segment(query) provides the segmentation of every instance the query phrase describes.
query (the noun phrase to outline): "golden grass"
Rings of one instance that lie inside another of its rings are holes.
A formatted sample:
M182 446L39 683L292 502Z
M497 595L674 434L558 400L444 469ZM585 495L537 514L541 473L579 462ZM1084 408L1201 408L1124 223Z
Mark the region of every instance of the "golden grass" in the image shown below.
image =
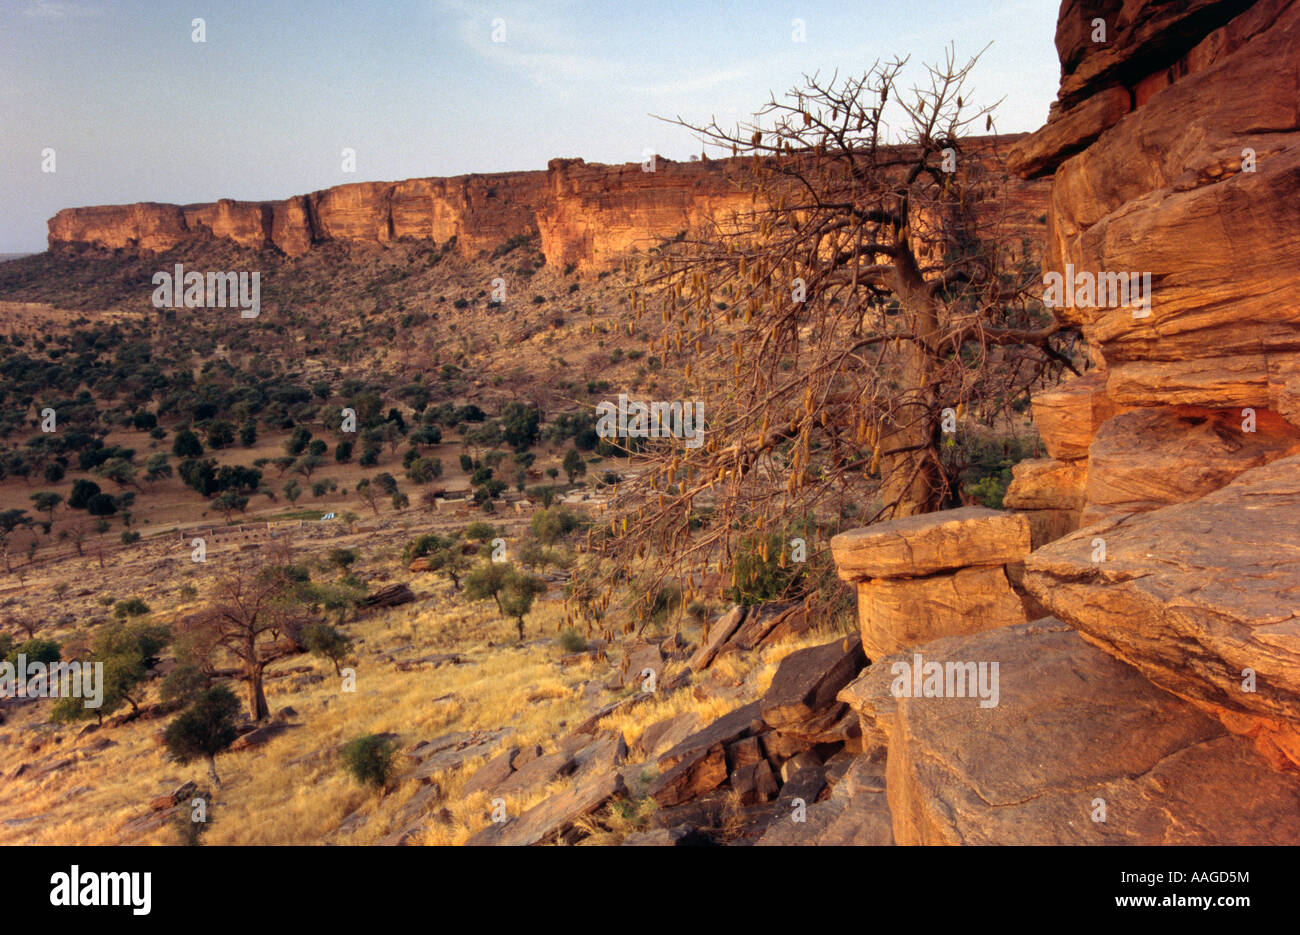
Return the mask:
M513 622L499 618L489 603L466 605L441 582L426 575L416 583L426 600L369 615L346 626L356 645L356 691L344 692L331 664L308 657L293 658L272 669L310 665L314 684L299 684L302 675L268 679L265 688L272 711L292 705L295 726L258 748L218 756L217 765L224 786L213 795L204 843L214 845L372 844L404 826L403 809L421 787L410 776L416 764L400 753L418 742L452 732L511 727L515 731L497 746L539 744L549 753L559 735L613 695L583 696L584 683L608 676L609 664L586 660L562 664L563 651L554 638L565 622L561 606L543 600L527 618L526 642L519 646ZM6 769L28 757L36 765L73 755L73 765L37 780L21 777L0 784L0 844L176 844L179 833L169 825L144 835L129 830L127 823L149 814L147 802L192 779L205 788L209 783L206 764L176 765L155 738L168 721L164 718L93 733L78 744L75 729L18 732L19 722L0 729L0 743L12 751L39 734L48 737L40 754L7 756ZM826 640L826 633L810 633L759 653L723 656L694 683L704 688L651 697L603 718L602 727L621 731L631 746L651 724L691 710L705 723L757 697L770 681L779 659L795 649ZM425 813L447 809L450 821L430 821L413 839L419 844L459 844L491 821L488 794L462 795L463 785L483 762L482 758L431 777L441 792ZM336 750L350 739L369 733L392 733L398 740L395 776L384 795L359 785L342 770ZM618 803L587 822L597 842L612 843L645 823L645 802ZM463 662L402 671L379 657L391 653L399 661L448 652L458 653ZM509 804L515 815L565 788L562 779ZM77 751L102 736L116 745L90 754ZM365 564L391 564L399 549L390 547L391 556L369 555ZM172 619L180 604L156 607L158 619ZM683 667L676 662L662 675L665 681ZM35 815L36 821L8 824Z

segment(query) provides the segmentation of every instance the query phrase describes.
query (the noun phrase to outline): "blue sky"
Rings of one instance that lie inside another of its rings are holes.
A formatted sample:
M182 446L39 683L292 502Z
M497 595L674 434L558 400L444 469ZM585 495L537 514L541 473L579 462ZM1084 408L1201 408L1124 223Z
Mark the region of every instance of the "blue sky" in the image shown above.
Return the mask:
M963 60L992 42L976 71L968 99L981 104L1003 99L996 121L999 132L1031 130L1043 124L1060 75L1053 45L1057 0L933 0L624 2L405 0L371 3L188 0L0 0L0 252L37 251L45 247L45 220L62 207L147 201L190 203L226 198L275 199L347 182L542 168L550 157L571 156L609 163L639 161L646 147L679 160L700 149L690 134L650 115L733 122L797 83L802 72L861 72L876 59L910 54L917 81L922 63L940 61L949 42ZM342 172L340 153L345 146L356 150L356 174ZM191 41L193 18L206 20L206 43ZM55 149L56 172L41 172L41 152ZM493 42L493 20L505 23L505 42ZM794 19L803 20L806 40L794 42Z

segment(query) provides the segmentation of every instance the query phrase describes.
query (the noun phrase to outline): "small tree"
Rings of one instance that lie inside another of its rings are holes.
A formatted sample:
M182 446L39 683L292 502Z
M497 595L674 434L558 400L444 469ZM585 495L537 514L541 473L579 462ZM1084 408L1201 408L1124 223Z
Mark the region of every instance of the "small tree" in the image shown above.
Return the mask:
M465 580L465 596L471 600L493 599L502 615L516 620L520 638L524 638L524 617L531 610L534 598L546 590L546 583L540 578L518 572L508 563L487 562L474 569Z
M171 640L170 630L164 625L140 623L116 623L100 632L92 645L91 661L103 665L103 696L101 705L96 708L86 708L82 699L70 697L60 700L52 713L56 721L71 721L94 717L102 723L103 717L118 709L124 702L130 705L133 714L138 714L143 695L140 688L151 668L158 663L158 654Z
M408 561L418 558L427 558L429 571L442 571L452 580L454 590L459 590L461 586L461 578L470 566L469 556L465 555L461 541L455 538L445 538L437 534L431 533L409 542L405 550L405 557Z
M181 621L178 634L188 651L186 660L210 671L214 652L221 647L238 659L242 666L242 676L248 685L249 714L256 721L270 716L263 685L265 668L272 662L299 651L298 638L308 619L302 592L305 582L294 566L281 563L263 567L240 563L226 571L215 583L210 600L203 610Z
M178 458L192 459L201 456L203 452L203 446L197 435L189 429L178 432L174 438L172 449L174 455Z
M54 511L63 500L63 496L55 492L45 491L31 494L29 498L33 501L35 509L40 512L46 513L49 520L52 524Z
M150 607L142 600L135 597L117 601L114 606L113 615L119 619L130 617L142 616L150 613Z
M0 512L0 550L3 550L4 559L7 570L12 570L9 559L9 538L17 529L31 526L32 520L24 509L7 509Z
M342 759L346 770L359 782L381 790L385 788L391 774L395 747L391 739L378 735L371 734L359 737L348 743L342 751Z
M182 765L199 758L206 759L214 785L221 789L221 782L215 767L215 756L228 749L238 736L235 719L239 706L238 700L226 685L220 685L204 690L185 712L168 726L164 734L164 741L169 751Z
M363 478L356 484L356 491L378 517L379 511L378 503L382 492L378 486L374 484L367 478Z
M587 468L586 463L576 448L571 448L566 454L562 462L562 467L568 477L570 485L575 483L577 477L585 475Z
M344 633L325 623L314 623L303 629L303 641L308 651L315 655L328 659L333 663L337 675L341 675L341 661L346 658L352 649L352 641Z
M547 585L543 579L532 575L515 572L508 577L500 596L499 605L503 614L516 620L520 641L524 639L524 616L531 611L536 596L546 593Z
M227 490L213 500L213 505L220 510L228 523L235 512L245 512L250 499L234 490Z

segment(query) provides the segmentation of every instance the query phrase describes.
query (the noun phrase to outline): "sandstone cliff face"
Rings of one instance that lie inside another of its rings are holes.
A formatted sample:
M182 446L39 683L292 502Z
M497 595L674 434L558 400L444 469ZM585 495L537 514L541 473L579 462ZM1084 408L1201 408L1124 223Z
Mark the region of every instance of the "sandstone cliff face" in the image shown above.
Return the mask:
M1054 169L1047 268L1152 272L1153 300L1150 317L1136 319L1129 309L1069 309L1106 362L1110 398L1125 405L1183 404L1269 408L1300 422L1294 403L1300 377L1300 305L1294 299L1300 283L1300 199L1293 197L1300 180L1300 6L1291 0L1261 0L1255 4L1198 2L1179 4L1077 0L1063 4L1058 38L1063 74L1059 100L1047 127L1018 144L1013 164L1028 176ZM1092 43L1086 28L1094 17L1106 18L1110 32L1107 43ZM1086 133L1069 130L1091 107L1096 111Z
M1285 531L1300 519L1293 491L1300 447L1300 263L1300 198L1300 3L1289 0L1163 4L1147 0L1065 0L1057 37L1064 77L1048 126L1017 144L1013 163L1027 177L1054 170L1046 269L1152 273L1151 314L1142 318L1126 308L1059 309L1090 340L1100 369L1034 399L1035 418L1054 461L1020 469L1007 504L1057 511L1081 507L1081 531L1030 556L1025 584L1041 604L1159 685L1215 713L1229 730L1250 735L1274 765L1300 765L1300 711L1291 703L1300 638L1294 627L1295 548ZM1243 671L1267 672L1268 688L1242 692ZM1107 21L1108 42L1093 43L1089 27L1097 16Z
M678 163L657 159L654 171L645 171L640 164L617 166L588 165L582 160L553 159L548 166L548 198L537 214L542 244L548 263L605 266L626 252L651 248L662 238L694 230L710 222L724 225L731 213L752 210L753 198L739 188L726 169L726 162Z
M653 172L643 171L639 163L625 166L589 165L580 160L552 160L547 171L507 173L347 184L275 202L238 202L226 199L213 204L180 206L151 203L64 209L49 221L49 245L84 243L157 252L169 249L193 237L224 237L251 248L275 247L295 257L322 241L385 243L397 238L427 239L441 244L455 238L459 252L472 258L518 236L540 235L542 250L550 264L606 268L629 251L647 249L656 243L752 203L716 163L677 163L659 159ZM1045 206L1046 186L1034 186L1030 205Z
M225 199L213 204L179 206L151 203L64 209L49 221L49 245L81 243L158 252L197 237L227 238L250 248L275 247L294 257L325 241L384 243L402 237L445 243L454 237L460 254L475 257L515 237L537 235L549 265L607 269L633 250L643 252L684 232L727 225L732 215L752 210L753 198L743 187L743 168L736 159L680 163L658 157L651 172L638 163L615 166L585 163L582 159L554 159L546 170L347 184L279 201L241 202ZM1007 150L1019 137L973 139L968 150L985 175L975 211L997 207L1001 234L1020 255L1022 241L1037 244L1042 235L1038 220L1046 211L1048 182L1012 178L989 157Z
M930 517L925 530L886 525L840 535L831 544L841 577L859 582L860 624L874 664L838 695L859 713L864 742L887 744L886 789L895 841L910 843L1296 843L1300 757L1300 565L1300 302L1300 250L1300 1L1063 0L1057 39L1064 77L1048 126L1017 144L1014 163L1027 178L1054 172L1045 269L1152 273L1152 309L1078 307L1059 311L1089 339L1095 370L1034 397L1034 416L1050 458L1019 464L1004 504L1023 511L1034 552L1014 562L998 529L986 520L942 541L944 553L972 564L1001 561L1024 606L985 613L976 626L933 605L951 606L950 586L926 564L926 541L961 518ZM922 659L948 667L1001 664L1001 700L985 708L966 691L907 692L894 674L922 667ZM873 593L894 551L914 565L906 584L920 595L900 613ZM1108 42L1092 42L1092 20L1106 20Z
M535 232L535 206L544 195L547 172L527 172L409 180L395 183L354 183L274 202L238 202L230 200L181 207L156 203L64 209L49 221L49 245L80 242L153 251L168 249L195 235L227 238L252 249L273 246L292 256L302 255L318 242L330 240L381 243L404 237L446 242L455 236L459 250L471 256L516 236Z

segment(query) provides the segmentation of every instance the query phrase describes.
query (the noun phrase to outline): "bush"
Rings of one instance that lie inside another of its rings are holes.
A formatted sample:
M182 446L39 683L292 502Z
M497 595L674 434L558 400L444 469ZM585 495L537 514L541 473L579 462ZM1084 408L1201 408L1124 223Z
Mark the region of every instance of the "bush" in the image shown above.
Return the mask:
M117 601L112 612L119 619L140 616L150 613L150 607L142 600L135 597Z
M28 665L38 662L48 666L61 660L60 643L51 639L31 638L22 643L12 647L6 655L5 660L16 666L20 655L25 656Z
M395 747L391 739L372 734L359 737L348 743L343 750L342 755L343 764L348 773L360 783L382 789L387 783L391 773Z
M552 508L539 510L532 518L531 527L537 538L543 543L552 544L581 526L581 522L574 512L562 506L557 506Z
M487 522L477 521L468 525L463 531L462 536L466 541L488 542L492 539L497 537L497 529Z
M98 493L91 497L87 503L86 508L90 515L100 517L111 516L117 513L117 506L112 496L102 493Z
M166 701L178 701L187 705L192 703L208 688L209 678L195 665L187 663L178 666L165 677L161 686L161 697Z
M198 437L193 431L186 429L177 433L173 441L172 452L178 458L197 458L203 454L203 447Z
M573 628L568 628L561 633L559 639L560 646L567 652L573 653L585 651L588 645L586 639Z
M67 501L68 507L74 509L86 509L91 499L101 493L101 488L96 483L82 479L74 480L72 489Z
M336 548L329 551L327 559L330 564L338 568L345 570L357 561L358 555L357 551L353 549L343 548Z

